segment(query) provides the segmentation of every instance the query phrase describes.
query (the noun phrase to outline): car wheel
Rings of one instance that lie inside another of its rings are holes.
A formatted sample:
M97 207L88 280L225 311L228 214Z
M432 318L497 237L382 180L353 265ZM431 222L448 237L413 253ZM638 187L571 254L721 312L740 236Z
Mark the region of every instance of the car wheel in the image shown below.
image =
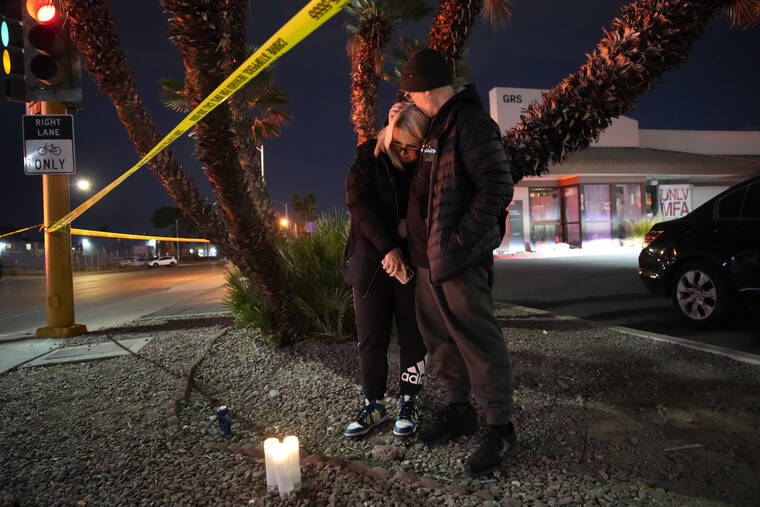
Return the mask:
M673 303L681 316L691 323L706 327L720 322L724 316L729 303L726 285L722 278L715 269L704 263L688 263L678 269L674 278L672 295Z
M170 265L170 267L176 266L176 262L172 262L168 265Z

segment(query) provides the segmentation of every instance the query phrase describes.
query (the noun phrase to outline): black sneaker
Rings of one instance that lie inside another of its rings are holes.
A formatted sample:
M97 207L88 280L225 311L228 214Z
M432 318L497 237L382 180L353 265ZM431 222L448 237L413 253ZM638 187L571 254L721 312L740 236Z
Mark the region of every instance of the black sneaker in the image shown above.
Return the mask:
M488 473L499 468L504 458L511 457L516 453L517 447L517 442L514 428L511 422L503 427L499 427L489 426L482 442L478 448L470 455L465 465L466 471L472 475L476 476Z
M427 445L440 445L460 436L471 435L477 432L478 427L477 416L473 408L468 404L448 404L444 410L437 412L434 417L435 421L424 424L418 432L417 439Z

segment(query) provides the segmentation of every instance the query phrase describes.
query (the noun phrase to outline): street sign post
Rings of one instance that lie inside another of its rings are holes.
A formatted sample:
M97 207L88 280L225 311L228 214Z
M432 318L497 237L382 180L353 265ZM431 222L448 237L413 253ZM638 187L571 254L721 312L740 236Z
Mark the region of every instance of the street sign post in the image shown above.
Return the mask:
M24 166L25 174L30 175L55 174L75 174L74 136L73 121L72 115L23 115L24 154Z

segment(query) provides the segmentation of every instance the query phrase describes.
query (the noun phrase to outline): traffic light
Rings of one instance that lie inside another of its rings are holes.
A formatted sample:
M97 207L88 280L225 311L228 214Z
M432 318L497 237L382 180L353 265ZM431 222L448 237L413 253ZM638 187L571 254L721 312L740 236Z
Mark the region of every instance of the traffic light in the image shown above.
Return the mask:
M0 22L0 37L2 41L2 54L3 74L5 82L5 92L8 99L14 101L25 102L25 67L23 47L24 41L22 22L22 0L0 0L0 14L2 18Z
M69 39L64 23L66 17L59 7L58 1L50 0L26 0L26 9L22 9L24 34L24 47L26 94L27 101L45 101L76 102L81 101L82 96L81 83L82 77L80 56Z

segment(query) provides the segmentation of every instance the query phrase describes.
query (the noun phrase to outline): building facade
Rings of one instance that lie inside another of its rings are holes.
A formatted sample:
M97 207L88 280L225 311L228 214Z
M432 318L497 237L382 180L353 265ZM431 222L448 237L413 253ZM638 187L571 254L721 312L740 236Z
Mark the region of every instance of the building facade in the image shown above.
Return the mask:
M510 208L510 235L500 249L514 251L522 247L533 250L561 245L577 248L597 244L614 243L627 236L636 223L648 217L660 220L674 219L684 215L737 182L760 173L760 131L683 131L639 129L637 120L622 116L614 120L590 148L572 154L561 164L551 164L547 175L540 177L526 177L516 186L513 203ZM504 132L518 124L522 113L531 102L539 102L544 90L519 88L493 88L489 93L490 114Z

